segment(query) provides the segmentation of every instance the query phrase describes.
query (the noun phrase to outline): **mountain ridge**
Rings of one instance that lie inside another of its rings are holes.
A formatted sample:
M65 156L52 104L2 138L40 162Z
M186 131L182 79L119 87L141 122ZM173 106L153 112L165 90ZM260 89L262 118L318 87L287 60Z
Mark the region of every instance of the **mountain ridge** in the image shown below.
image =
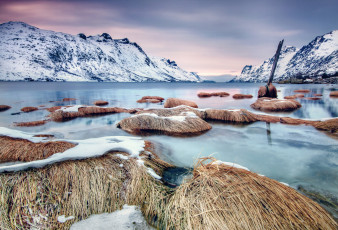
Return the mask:
M147 55L145 51L135 42L130 42L128 38L118 39L113 39L107 32L100 35L88 36L82 33L75 35L40 29L23 22L11 22L0 24L0 49L2 50L0 54L0 80L5 81L18 81L22 80L43 81L93 81L126 82L197 82L201 81L199 76L195 73L186 71L177 66L176 62L165 58L159 58Z
M326 76L334 76L338 75L338 30L334 30L321 36L318 36L309 43L298 49L292 46L284 46L278 63L274 78L274 81L286 80L293 78L303 79L310 78L316 78ZM263 64L255 66L249 65L244 66L240 75L235 77L231 82L266 82L270 74L274 57L271 57L263 62Z

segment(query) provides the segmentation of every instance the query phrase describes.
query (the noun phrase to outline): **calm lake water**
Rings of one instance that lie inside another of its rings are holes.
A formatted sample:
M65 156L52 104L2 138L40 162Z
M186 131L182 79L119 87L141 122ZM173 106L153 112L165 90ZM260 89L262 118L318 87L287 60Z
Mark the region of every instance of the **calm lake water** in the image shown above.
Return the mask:
M221 123L212 123L213 129L200 136L183 138L159 135L147 136L143 138L156 143L159 154L162 158L173 163L178 166L191 167L199 157L212 156L220 160L237 163L246 167L252 171L286 183L295 188L301 185L306 188L337 199L338 195L338 140L332 138L310 126L295 126L279 124L267 124L263 122L257 122L249 125L233 125ZM112 135L131 135L121 130L116 128L116 123L130 114L116 114L91 118L79 118L66 122L60 123L50 122L43 126L35 127L14 127L13 122L41 120L50 113L43 109L29 113L12 114L20 111L22 107L43 105L47 107L58 105L72 105L76 104L91 105L96 100L108 100L110 106L129 108L162 108L164 104L137 104L137 100L146 95L161 96L165 98L174 97L195 101L200 108L208 108L229 109L244 108L257 113L250 106L256 99L257 91L260 84L198 83L72 83L24 82L0 82L0 104L11 105L12 109L0 113L0 126L31 132L50 133L60 138L71 139L82 139ZM337 85L312 85L277 85L279 98L289 95L293 95L295 89L310 89L311 93L304 95L322 94L321 100L314 101L299 99L303 107L291 113L276 113L272 115L288 116L297 118L318 119L338 117L338 99L329 98L330 90L337 90ZM206 92L225 91L232 95L236 93L250 94L255 95L253 99L234 100L231 96L227 97L198 98L197 93L202 91ZM76 98L76 101L64 102L49 102L60 101L65 97Z

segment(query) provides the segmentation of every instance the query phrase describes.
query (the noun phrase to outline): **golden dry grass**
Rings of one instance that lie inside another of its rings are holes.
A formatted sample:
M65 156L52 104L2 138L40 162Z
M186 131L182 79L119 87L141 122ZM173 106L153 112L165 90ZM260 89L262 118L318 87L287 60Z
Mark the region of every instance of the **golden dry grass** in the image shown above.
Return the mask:
M200 118L196 116L197 117L187 117L182 121L176 119L172 119L169 115L168 117L164 116L154 116L147 114L138 114L138 115L121 120L117 125L117 127L122 129L128 132L136 134L145 131L156 131L161 132L165 134L171 135L198 134L205 131L210 130L212 127L206 122Z
M225 92L213 92L209 93L205 92L201 92L196 96L201 97L209 97L214 96L225 97L230 95L229 93Z
M327 132L334 133L338 133L338 118L334 118L325 121L321 121L316 123L314 123L314 127L320 130L329 131Z
M3 111L5 111L11 108L11 106L5 105L0 105L0 112Z
M217 120L229 122L246 123L257 121L257 120L254 114L244 109L228 110L208 109L204 111L206 112L206 114L205 118L208 119L213 120Z
M329 94L330 97L335 97L333 98L338 97L338 91L334 91L330 92L330 96Z
M300 98L304 98L304 94L294 94L296 95L286 96L285 95L284 99L293 99Z
M15 122L14 125L17 126L30 127L35 126L39 126L43 125L47 122L49 121L47 120L42 120L38 121L24 122Z
M47 158L52 155L59 152L63 152L75 146L75 144L63 141L48 142L34 143L28 140L8 137L6 136L0 136L0 162L4 162L21 161L26 162L35 160L39 160Z
M73 98L63 98L62 102L63 101L73 101L77 99Z
M0 229L28 229L34 227L44 229L67 229L76 221L84 219L93 214L111 212L121 208L123 204L139 205L148 222L160 229L334 229L338 226L334 221L319 205L288 187L268 178L259 176L257 174L223 165L205 164L203 158L196 166L193 172L193 178L185 182L175 190L171 190L150 176L144 167L140 166L135 159L123 160L115 154L129 155L121 152L114 152L100 157L83 160L61 162L38 169L34 169L18 172L0 174ZM160 176L165 169L173 166L159 159L154 153L150 154L154 149L150 142L145 142L145 150L141 155L145 166L153 169ZM76 217L64 223L59 223L56 218L61 215Z
M301 89L299 90L294 90L294 92L303 93L310 93L310 90L305 89Z
M197 104L194 102L186 100L175 98L169 98L165 101L164 108L171 108L181 105L186 105L194 108L198 108Z
M221 165L209 163L204 163L208 158L198 162L193 172L193 178L180 186L177 189L169 200L165 210L165 214L167 221L166 229L259 229L337 229L337 224L327 212L315 202L297 192L293 189L276 181L269 178L260 176L254 173L241 169L234 168L226 165Z
M159 96L143 96L142 99L155 99L160 101L164 101L164 98Z
M201 98L206 97L211 97L212 96L211 93L203 92L199 92L197 96L199 97L203 97Z
M104 108L96 106L86 106L78 108L78 112L67 112L60 110L54 110L49 116L53 121L60 122L65 121L79 117L86 117L100 115L118 113L131 113L135 112L134 110L130 110L117 107L112 107Z
M290 96L284 96L284 99L294 99L298 98L294 95Z
M307 97L304 99L311 100L321 100L321 98L317 97Z
M198 110L188 106L181 106L173 108L155 109L140 110L135 114L152 113L162 117L178 116L185 113L190 112L194 113L199 117L203 119L205 119L205 111L201 110Z
M100 100L98 100L93 103L98 106L108 105L109 103L106 101Z
M234 94L233 97L235 99L249 99L253 97L252 95L246 94L248 95L242 94Z
M163 101L156 99L141 99L136 101L138 102L136 103L159 103Z
M137 101L137 103L159 103L163 101L164 99L163 97L155 96L143 96L142 98Z
M52 106L54 107L46 108L47 111L51 112L55 112L55 111L60 109L64 106ZM65 107L67 107L66 105Z
M44 229L68 229L72 223L84 219L93 214L111 212L121 208L126 203L133 205L140 205L143 212L147 214L148 221L158 225L156 220L161 216L163 200L168 196L170 189L166 187L147 173L146 168L139 165L136 159L123 160L115 154L129 155L119 152L107 154L101 157L83 160L61 162L38 169L28 170L20 172L0 174L0 229L28 229L34 227ZM163 163L155 154L144 158L145 165L154 167L154 171L161 175L161 171L167 167L173 167L169 163ZM73 216L76 218L60 224L56 218L61 215Z
M30 112L38 110L38 108L36 107L25 107L21 108L21 111L26 112Z
M277 112L282 111L292 111L297 109L301 107L301 105L298 101L290 99L280 99L262 98L258 98L257 101L252 104L251 105L252 108L263 111L273 111Z

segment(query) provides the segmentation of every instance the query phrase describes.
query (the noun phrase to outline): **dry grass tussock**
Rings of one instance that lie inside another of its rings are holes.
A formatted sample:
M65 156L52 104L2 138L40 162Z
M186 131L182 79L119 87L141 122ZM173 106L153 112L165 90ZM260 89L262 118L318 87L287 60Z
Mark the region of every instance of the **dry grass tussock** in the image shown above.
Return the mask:
M290 99L280 99L262 98L258 98L257 101L252 104L251 105L252 108L263 111L272 111L276 112L281 111L292 111L297 109L301 107L301 105L298 101Z
M163 97L155 96L143 96L142 98L137 101L137 103L159 103L163 101L164 99Z
M63 98L62 102L63 101L73 101L77 99L73 98Z
M77 112L67 112L60 110L56 110L49 115L52 120L55 121L59 122L68 120L73 119L79 117L86 117L91 116L108 114L117 113L133 113L134 111L135 110L130 110L117 107L111 107L105 108L94 106L89 106L87 107L80 107Z
M93 214L111 212L121 208L126 203L130 205L139 205L147 220L159 229L334 229L338 226L321 207L309 199L299 194L294 190L275 181L244 170L238 169L223 165L204 164L203 160L198 163L193 172L194 177L174 190L168 188L148 174L146 168L139 165L136 159L123 160L115 154L129 155L121 152L115 152L96 158L74 161L61 162L38 169L34 169L18 172L0 174L0 229L27 229L31 228L52 229L67 229L76 221L84 219ZM146 142L145 152L141 154L145 166L153 169L157 174L161 175L163 170L173 166L161 160L154 154L148 154L153 151L151 143ZM64 223L59 223L56 218L61 215L72 216L75 218Z
M21 108L21 111L26 112L30 112L38 110L38 108L36 107L25 107Z
M327 132L338 134L338 118L333 118L335 119L330 119L328 120L315 123L314 122L314 127L320 130L329 131Z
M300 194L291 188L267 177L263 177L251 172L221 164L205 163L206 158L201 160L194 169L193 174L193 178L179 186L168 202L165 211L165 216L167 220L167 229L277 229L337 229L338 225L326 211L316 203L308 198Z
M284 99L293 99L300 98L304 98L304 94L294 94L296 95L286 96L285 95Z
M137 134L143 131L156 131L161 132L165 134L172 135L183 135L187 134L187 135L196 133L197 134L211 129L212 127L207 122L196 116L194 117L186 117L181 120L173 118L172 116L154 116L150 114L138 114L138 115L123 119L117 125L117 127L122 129L128 132Z
M15 122L14 125L17 126L27 127L38 126L43 125L47 122L49 121L47 120L41 120L39 121L23 122Z
M301 89L299 90L294 90L294 92L303 93L310 93L310 90L305 89Z
M311 100L321 100L321 98L317 97L307 97L304 99Z
M338 91L334 91L330 92L330 95L328 96L333 97L338 97Z
M226 97L230 95L229 93L225 92L215 92L209 93L205 92L201 92L196 96L201 97L209 97L213 96Z
M108 105L109 103L106 101L100 100L98 100L93 103L98 106Z
M206 109L208 110L204 111L206 112L206 119L214 120L218 120L223 121L230 122L247 123L257 121L257 120L254 114L244 109L228 110Z
M172 108L156 109L139 110L136 114L151 113L155 114L162 117L178 116L185 113L190 112L194 113L199 117L203 119L205 119L205 112L196 109L188 106L180 106Z
M11 106L5 105L0 105L0 112L3 111L5 111L11 108Z
M197 104L194 102L186 100L175 98L169 98L165 101L164 108L171 108L181 105L186 105L194 108L198 108Z
M0 229L28 229L33 227L44 229L68 229L72 223L84 219L93 214L111 212L122 208L123 204L139 205L150 223L159 224L155 221L162 217L165 200L171 190L148 174L145 167L139 165L136 159L123 160L115 154L129 155L121 152L115 152L96 158L74 161L69 161L53 164L40 169L35 169L18 172L0 174ZM161 175L164 169L173 166L162 161L154 154L150 155L146 152L142 154L144 163L148 167L152 167L155 172ZM56 218L61 215L76 217L64 223L59 223Z
M249 99L253 97L252 95L248 94L249 95L241 94L234 94L233 97L235 99Z
M59 152L63 152L75 146L75 144L63 141L44 142L38 143L34 143L28 140L8 137L6 136L0 136L0 162L8 162L21 161L25 162L44 159L54 154Z

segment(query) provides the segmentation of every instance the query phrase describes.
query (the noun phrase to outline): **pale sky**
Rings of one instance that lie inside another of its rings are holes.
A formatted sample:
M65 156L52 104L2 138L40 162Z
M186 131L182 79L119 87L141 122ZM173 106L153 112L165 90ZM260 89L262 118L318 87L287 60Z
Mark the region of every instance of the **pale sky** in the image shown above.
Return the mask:
M279 41L285 39L285 45L293 45L299 48L308 43L317 36L322 35L338 28L338 0L256 0L204 0L171 0L167 1L155 0L114 0L110 1L98 0L94 1L84 0L64 0L52 1L30 0L21 1L3 0L0 3L0 23L11 21L22 21L42 29L45 29L73 34L84 33L88 36L97 34L108 33L115 39L126 37L140 45L148 55L164 57L175 61L181 68L203 75L219 75L226 76L239 74L244 66L248 64L259 65L266 59L273 56Z

